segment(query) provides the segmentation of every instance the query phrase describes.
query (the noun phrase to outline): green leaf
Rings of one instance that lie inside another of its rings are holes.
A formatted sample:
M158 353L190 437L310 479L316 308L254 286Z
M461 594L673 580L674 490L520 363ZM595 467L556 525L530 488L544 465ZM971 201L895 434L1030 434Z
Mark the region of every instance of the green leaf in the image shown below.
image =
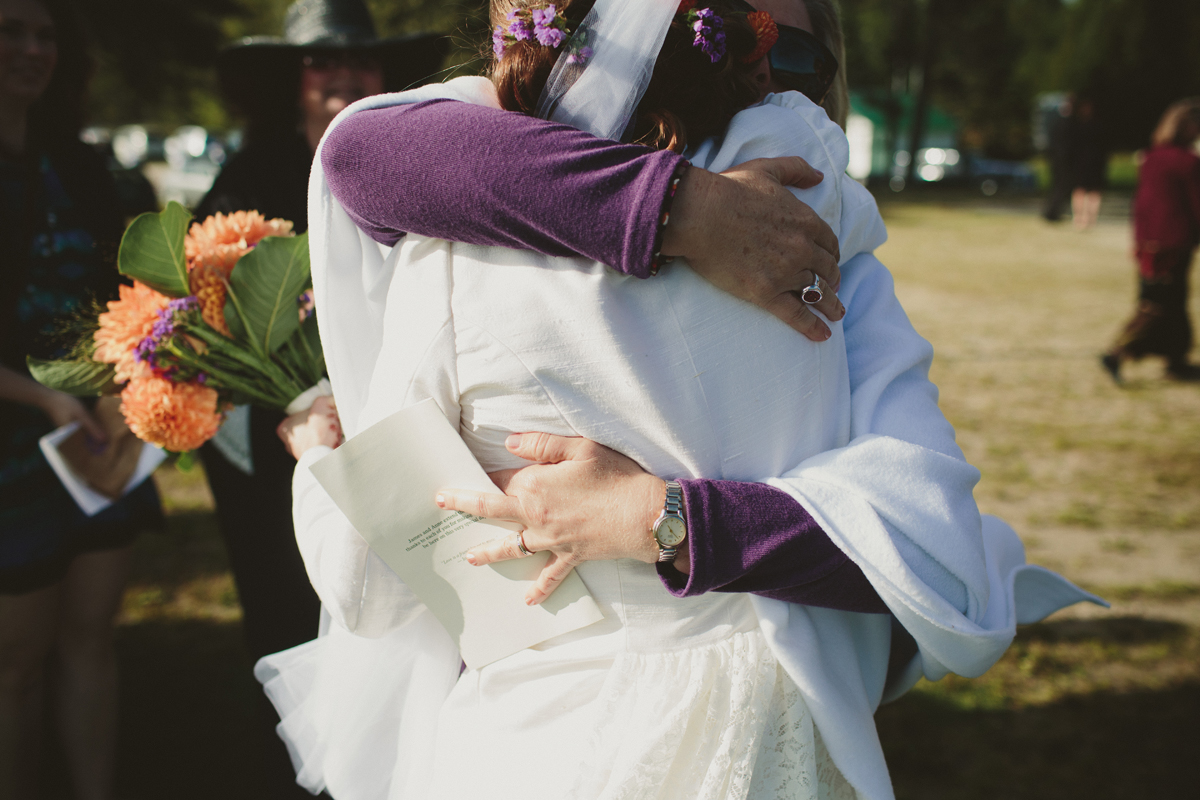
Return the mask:
M83 397L99 395L111 385L115 370L113 365L88 359L82 360L43 360L27 356L27 364L33 378L46 387L72 395Z
M229 298L224 310L226 321L235 338L248 340L257 352L268 355L284 343L299 326L297 299L310 281L310 267L307 234L295 237L267 237L238 261L230 276Z
M184 247L184 241L192 216L181 204L171 201L162 212L141 214L129 225L122 239L118 255L118 266L121 273L137 280L170 297L182 297L190 294Z
M301 331L306 347L306 353L311 359L314 371L319 379L325 372L322 346L319 334L316 315L311 313L301 326Z

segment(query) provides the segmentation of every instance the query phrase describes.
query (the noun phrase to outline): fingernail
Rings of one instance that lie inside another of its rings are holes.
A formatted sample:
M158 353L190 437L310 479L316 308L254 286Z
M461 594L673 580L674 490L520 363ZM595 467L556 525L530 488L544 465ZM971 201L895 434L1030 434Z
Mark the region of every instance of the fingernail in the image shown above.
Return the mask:
M819 170L814 170L819 179L823 180L824 176L823 172Z
M513 433L506 438L506 447L510 450L514 450L519 447L521 440L521 435Z
M467 553L466 559L471 565L476 565L476 556L472 553Z
M436 495L435 500L436 504L441 508L444 508L445 503L445 499L444 495L440 493Z
M534 599L530 597L526 597L525 601L528 606L531 606L535 604Z

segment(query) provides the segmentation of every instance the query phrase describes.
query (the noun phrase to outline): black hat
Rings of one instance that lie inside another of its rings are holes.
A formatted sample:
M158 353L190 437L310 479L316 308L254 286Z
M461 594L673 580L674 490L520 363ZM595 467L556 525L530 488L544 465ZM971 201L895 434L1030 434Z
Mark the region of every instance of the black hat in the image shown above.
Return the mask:
M225 49L218 57L217 67L222 86L234 102L245 107L297 83L302 55L310 52L352 50L377 57L383 69L386 90L397 91L422 83L436 74L449 47L449 39L443 35L424 33L379 39L364 0L297 0L286 12L283 37L263 36L247 37Z

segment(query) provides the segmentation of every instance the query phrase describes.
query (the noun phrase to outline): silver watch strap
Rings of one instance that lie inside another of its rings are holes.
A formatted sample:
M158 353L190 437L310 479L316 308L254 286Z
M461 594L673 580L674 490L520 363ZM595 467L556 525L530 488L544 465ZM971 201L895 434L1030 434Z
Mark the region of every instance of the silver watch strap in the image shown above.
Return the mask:
M684 509L682 487L678 481L669 480L665 481L666 489L666 495L663 516L676 516L682 519ZM667 547L660 544L658 563L673 563L677 557L678 551L678 546Z
M666 515L683 517L683 513L684 509L682 487L678 481L672 480L665 481L666 489L666 497L664 507L664 512Z

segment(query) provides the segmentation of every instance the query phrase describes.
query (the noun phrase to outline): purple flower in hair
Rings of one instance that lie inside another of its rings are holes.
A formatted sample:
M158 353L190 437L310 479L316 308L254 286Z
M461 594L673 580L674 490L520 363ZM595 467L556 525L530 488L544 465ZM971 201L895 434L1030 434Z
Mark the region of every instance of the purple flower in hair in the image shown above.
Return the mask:
M577 64L586 64L594 54L594 50L586 45L568 55L568 63Z
M717 63L726 53L726 37L723 31L723 19L710 8L689 11L688 19L692 24L692 28L696 33L693 41L693 45L701 48L704 53L709 56L712 63Z
M500 26L496 26L493 32L492 38L494 55L498 59L502 58L506 49L506 45L504 35L504 31Z
M507 29L507 34L511 36L517 41L524 41L533 39L533 31L532 27L528 21L521 19L518 12L514 10L509 12L506 17L510 24Z
M534 29L534 34L540 45L556 48L566 41L567 37L564 29L566 21L556 18L557 14L556 7L552 4L543 9L535 9L531 11Z

